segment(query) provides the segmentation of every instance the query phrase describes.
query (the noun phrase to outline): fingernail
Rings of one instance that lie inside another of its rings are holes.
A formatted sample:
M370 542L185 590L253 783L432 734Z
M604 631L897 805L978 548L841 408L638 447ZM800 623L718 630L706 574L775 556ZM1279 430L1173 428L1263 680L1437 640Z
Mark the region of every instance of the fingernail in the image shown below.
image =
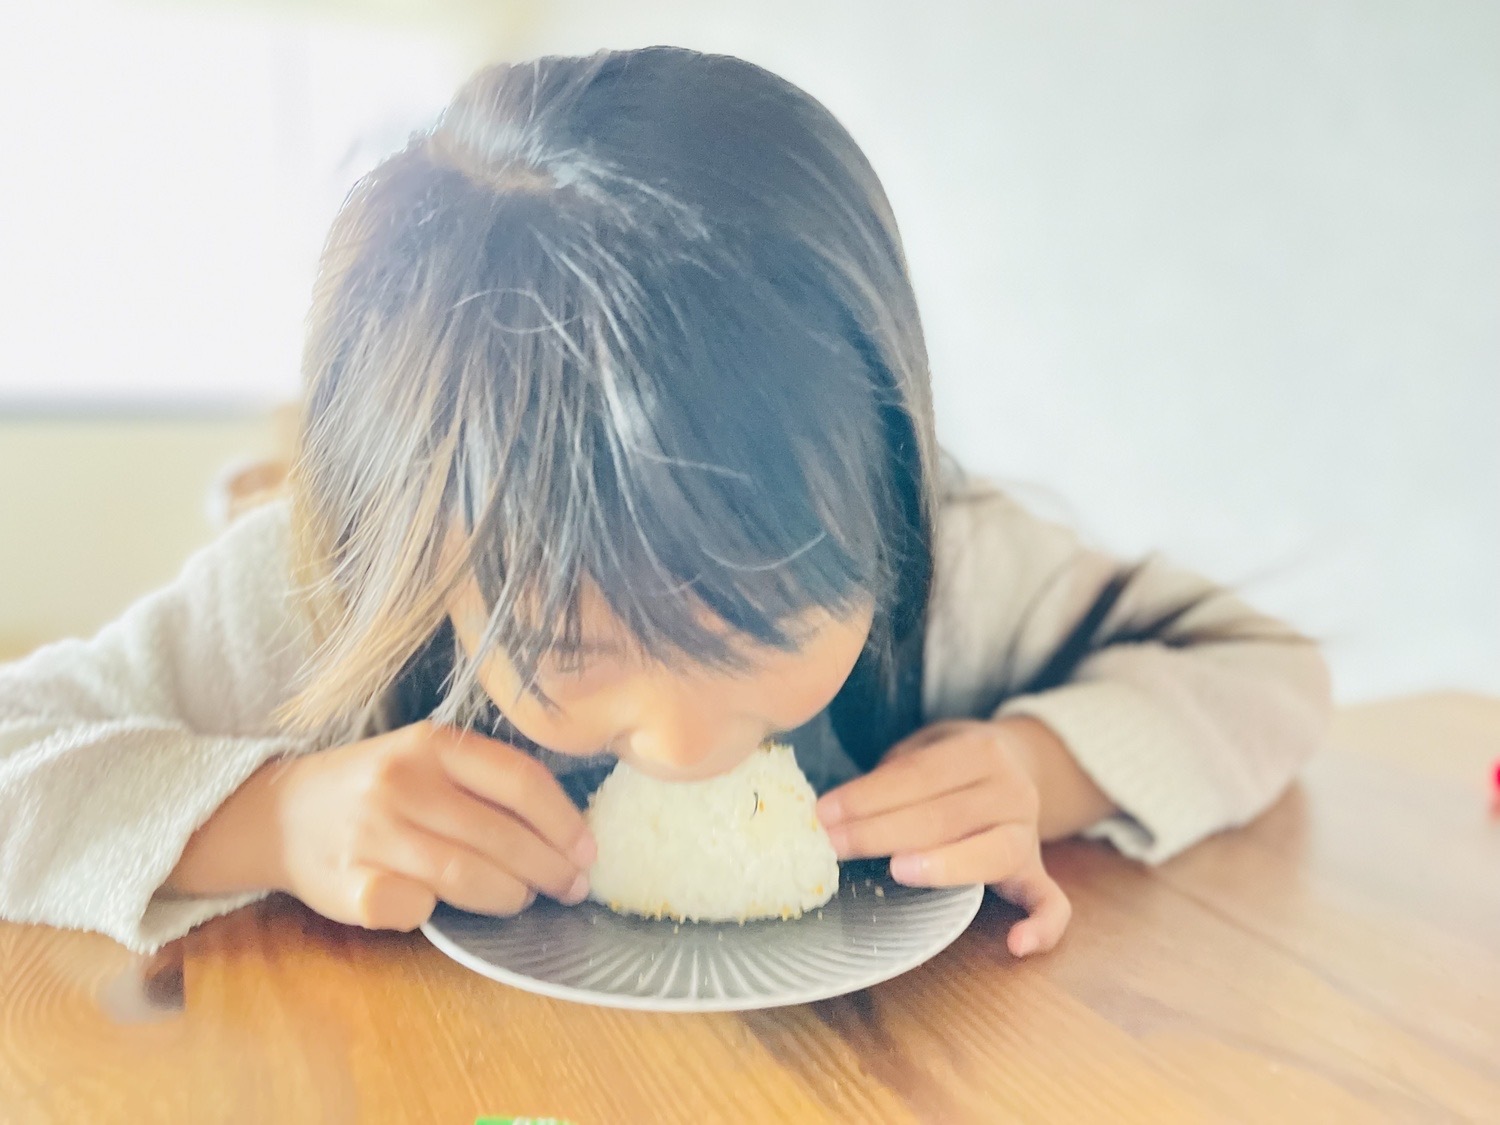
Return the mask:
M838 823L842 818L842 811L838 798L831 796L825 796L818 801L815 807L816 814L825 827Z
M830 828L827 833L831 844L837 856L842 859L846 856L849 848L849 841L848 834L845 830L837 828Z
M923 856L915 854L904 854L893 857L890 862L890 871L892 878L901 883L914 884L923 882L926 872L926 862Z
M584 874L580 874L574 881L562 900L565 904L574 905L583 901L587 896L589 888L588 877Z

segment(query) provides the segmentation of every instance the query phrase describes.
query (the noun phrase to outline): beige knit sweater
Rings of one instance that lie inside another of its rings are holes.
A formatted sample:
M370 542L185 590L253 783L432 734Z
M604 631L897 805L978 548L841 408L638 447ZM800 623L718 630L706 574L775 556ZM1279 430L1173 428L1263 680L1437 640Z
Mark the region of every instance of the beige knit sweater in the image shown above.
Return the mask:
M326 739L286 737L269 715L292 691L309 648L309 634L289 609L287 503L282 499L248 513L188 560L173 583L141 599L92 638L58 641L0 669L0 918L101 931L135 950L150 951L207 919L261 898L260 893L193 899L160 891L194 830L260 765L272 757L321 750ZM1324 662L1311 644L1243 640L1182 646L1151 642L1107 647L1085 658L1072 681L1055 690L1007 699L998 713L1032 715L1049 725L1121 811L1087 831L1132 857L1158 863L1215 830L1247 822L1276 798L1325 733L1330 688ZM949 479L938 521L934 599L925 652L924 706L931 719L975 715L998 688L1024 683L1053 650L1117 564L1063 528L1034 517L984 481ZM1134 616L1210 586L1154 556L1114 613ZM1241 600L1219 590L1176 627L1261 621Z

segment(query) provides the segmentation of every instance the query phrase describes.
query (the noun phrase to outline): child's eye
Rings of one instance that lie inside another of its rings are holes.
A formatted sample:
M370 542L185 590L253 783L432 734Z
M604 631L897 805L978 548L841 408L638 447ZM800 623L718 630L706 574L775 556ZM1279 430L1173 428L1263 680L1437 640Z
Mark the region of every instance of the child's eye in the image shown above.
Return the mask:
M538 679L553 689L573 698L599 690L615 682L626 673L629 663L625 655L613 646L586 643L580 647L556 647L545 657L538 671Z
M607 662L567 657L550 659L538 677L552 687L576 695L581 692L593 690L610 682L618 673Z
M582 659L574 657L567 657L550 661L548 671L555 676L574 679L582 677L589 668Z

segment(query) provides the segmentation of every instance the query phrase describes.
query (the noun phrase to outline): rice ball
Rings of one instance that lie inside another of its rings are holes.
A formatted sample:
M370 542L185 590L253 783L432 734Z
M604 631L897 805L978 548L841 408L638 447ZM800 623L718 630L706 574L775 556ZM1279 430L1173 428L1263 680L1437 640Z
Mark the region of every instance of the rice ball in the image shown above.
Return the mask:
M590 799L586 818L597 844L597 859L589 874L592 898L617 912L682 921L742 921L765 918L792 918L827 902L838 888L839 868L835 852L814 811L815 795L788 745L765 744L728 774L702 781L665 783L620 762Z

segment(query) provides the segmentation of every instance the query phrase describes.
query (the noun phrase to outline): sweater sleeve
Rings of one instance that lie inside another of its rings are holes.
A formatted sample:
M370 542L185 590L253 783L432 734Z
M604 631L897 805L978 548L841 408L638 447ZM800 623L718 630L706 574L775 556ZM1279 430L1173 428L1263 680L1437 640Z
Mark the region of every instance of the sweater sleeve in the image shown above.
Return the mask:
M308 632L296 624L288 597L285 503L252 511L187 560L174 582L141 599L92 637L52 643L0 669L0 918L99 931L138 951L150 952L202 921L260 898L267 892L211 897L176 896L161 890L194 831L266 760L311 749L304 739L279 736L269 715L286 693L308 649Z
M1130 857L1157 864L1215 831L1249 821L1274 801L1324 736L1331 709L1328 671L1316 646L1219 587L1154 555L1142 562L1099 618L1092 636L1063 680L1038 687L1062 645L1121 573L1122 562L1083 544L1073 532L1030 514L986 481L951 483L938 519L935 583L924 684L930 717L1029 715L1048 725L1119 811L1083 833L1107 840ZM1164 622L1141 637L1131 625Z

